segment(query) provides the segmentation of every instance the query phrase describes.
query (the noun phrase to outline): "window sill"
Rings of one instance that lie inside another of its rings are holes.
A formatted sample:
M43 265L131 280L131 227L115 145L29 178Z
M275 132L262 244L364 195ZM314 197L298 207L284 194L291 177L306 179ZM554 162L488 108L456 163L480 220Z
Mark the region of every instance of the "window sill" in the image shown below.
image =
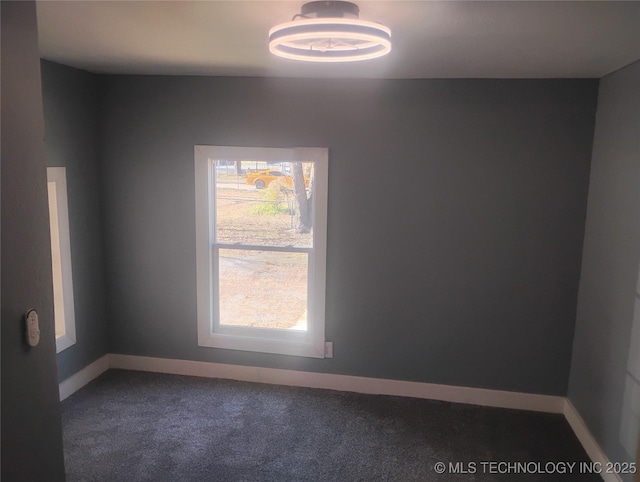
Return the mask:
M261 338L252 338L245 336L230 335L226 334L211 333L203 336L199 336L198 345L204 347L218 348L245 351L297 356L316 358L324 358L324 342L313 344L309 342L276 340Z
M56 353L59 353L76 344L75 338L66 334L56 338Z

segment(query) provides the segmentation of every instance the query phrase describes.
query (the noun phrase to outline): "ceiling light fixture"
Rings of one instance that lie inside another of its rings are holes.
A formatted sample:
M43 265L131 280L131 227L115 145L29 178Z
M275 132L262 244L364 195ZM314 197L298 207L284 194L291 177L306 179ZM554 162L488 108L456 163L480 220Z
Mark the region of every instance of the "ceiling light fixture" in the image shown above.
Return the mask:
M342 1L313 1L302 6L301 12L293 17L292 21L275 26L269 31L269 51L275 55L289 59L316 62L345 62L365 60L380 57L389 53L391 49L391 30L382 24L360 20L358 6L350 2Z

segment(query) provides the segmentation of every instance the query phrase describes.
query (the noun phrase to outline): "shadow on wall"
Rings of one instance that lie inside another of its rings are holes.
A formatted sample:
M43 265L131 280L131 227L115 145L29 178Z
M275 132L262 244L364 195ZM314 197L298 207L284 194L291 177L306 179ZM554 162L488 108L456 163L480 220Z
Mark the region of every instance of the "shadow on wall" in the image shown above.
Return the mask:
M640 443L638 443L638 446L636 458L636 463L639 464L640 464ZM636 482L640 482L640 470L636 472L635 481ZM638 435L639 441L640 439L640 432Z
M635 295L632 330L631 334L622 410L622 414L620 432L620 442L627 452L631 460L635 454L640 454L640 268L639 269ZM635 459L640 462L640 455Z

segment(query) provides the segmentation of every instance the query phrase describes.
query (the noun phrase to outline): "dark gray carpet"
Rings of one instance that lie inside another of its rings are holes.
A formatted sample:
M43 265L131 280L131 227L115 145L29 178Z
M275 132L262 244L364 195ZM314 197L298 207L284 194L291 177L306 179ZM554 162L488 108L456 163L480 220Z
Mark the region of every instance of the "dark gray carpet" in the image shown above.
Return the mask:
M509 481L600 481L600 477L580 474L576 466L571 475L499 474L480 462L587 462L587 456L562 416L397 397L369 395L117 370L110 370L62 403L66 471L70 482L147 481L151 482L240 481ZM448 469L449 462L476 463L476 474L452 474ZM439 461L447 463L447 472L437 474L433 465Z

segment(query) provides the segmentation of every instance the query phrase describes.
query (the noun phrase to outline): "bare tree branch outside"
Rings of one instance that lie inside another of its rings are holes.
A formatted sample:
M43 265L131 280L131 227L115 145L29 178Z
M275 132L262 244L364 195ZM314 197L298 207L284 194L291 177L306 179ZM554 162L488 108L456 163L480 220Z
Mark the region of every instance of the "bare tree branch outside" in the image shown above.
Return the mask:
M294 192L294 196L296 201L298 217L298 223L295 230L299 233L310 233L312 226L312 207L313 185L313 171L312 169L309 185L309 193L307 196L307 190L305 186L305 180L302 162L295 162L291 164Z

